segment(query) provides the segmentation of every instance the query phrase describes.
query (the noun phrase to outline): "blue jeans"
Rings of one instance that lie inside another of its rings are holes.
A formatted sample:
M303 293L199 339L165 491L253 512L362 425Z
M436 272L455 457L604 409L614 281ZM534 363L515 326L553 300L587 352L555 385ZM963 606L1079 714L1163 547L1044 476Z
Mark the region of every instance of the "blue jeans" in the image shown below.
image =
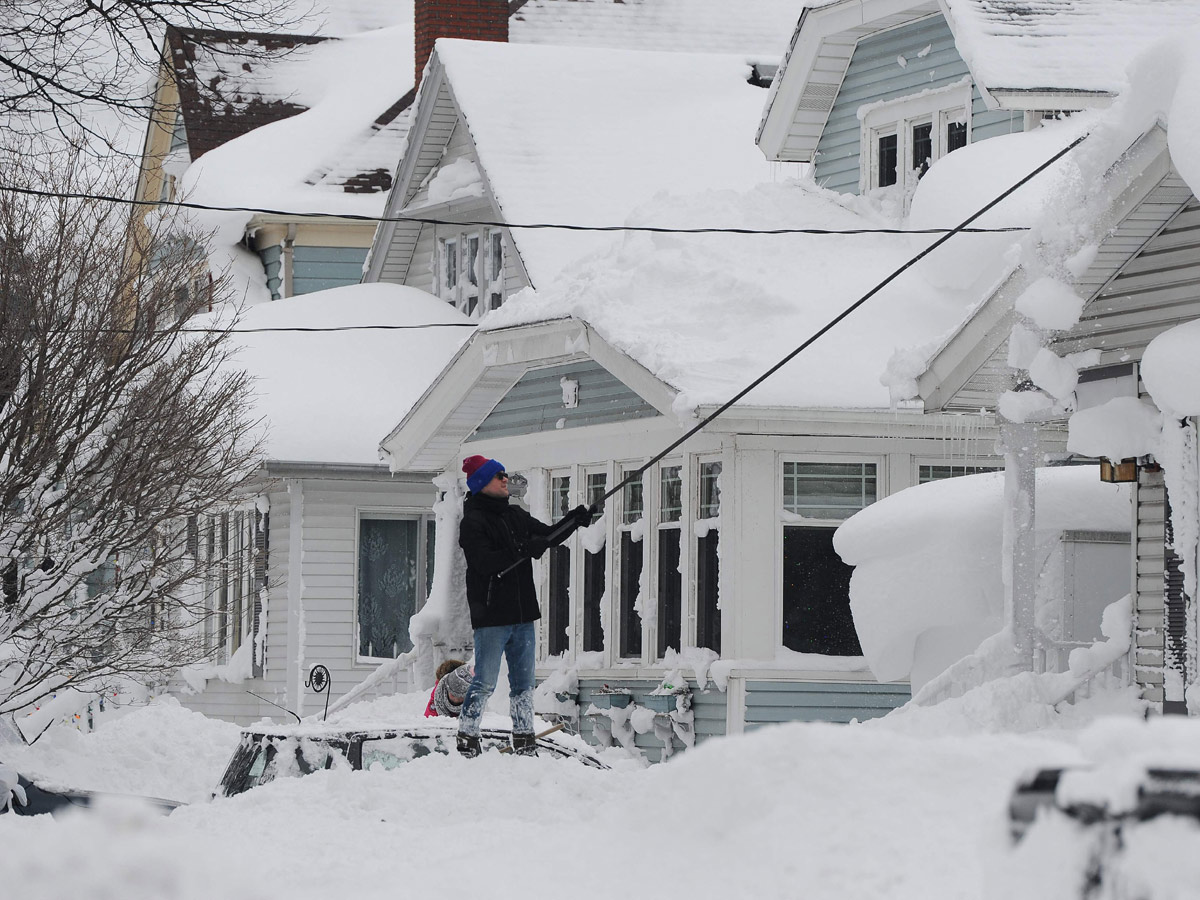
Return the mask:
M478 737L480 733L480 720L484 709L496 686L502 656L507 658L510 693L510 710L513 733L533 734L533 689L535 685L536 641L535 622L521 624L479 628L474 631L474 676L465 696L459 718L459 733Z

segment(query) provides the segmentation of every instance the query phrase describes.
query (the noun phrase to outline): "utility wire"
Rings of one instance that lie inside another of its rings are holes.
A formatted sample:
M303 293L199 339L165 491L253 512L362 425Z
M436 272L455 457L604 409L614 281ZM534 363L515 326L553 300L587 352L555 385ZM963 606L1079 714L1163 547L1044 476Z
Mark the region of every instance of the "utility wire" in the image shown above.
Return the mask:
M0 184L0 191L56 199L92 200L141 207L170 207L208 211L252 213L300 218L332 218L375 223L414 223L463 227L483 227L519 230L560 230L586 232L630 232L667 234L826 235L903 234L909 235L969 233L1002 233L1028 231L1026 227L1017 226L990 228L938 228L916 229L882 228L836 229L808 228L782 228L764 229L729 227L681 227L618 225L590 225L559 223L520 223L489 221L467 221L415 216L378 216L317 212L301 212L242 206L218 206L182 201L154 201L80 192L58 192Z

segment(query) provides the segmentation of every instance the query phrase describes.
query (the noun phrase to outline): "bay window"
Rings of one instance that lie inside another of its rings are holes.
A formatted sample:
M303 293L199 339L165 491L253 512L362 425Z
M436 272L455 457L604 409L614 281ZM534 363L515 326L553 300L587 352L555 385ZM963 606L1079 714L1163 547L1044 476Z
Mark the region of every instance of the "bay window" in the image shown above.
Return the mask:
M833 533L843 520L878 499L877 464L862 462L784 462L783 467L783 585L782 642L785 647L800 652L834 655L862 655L849 607L849 586L851 567L842 562L833 547Z

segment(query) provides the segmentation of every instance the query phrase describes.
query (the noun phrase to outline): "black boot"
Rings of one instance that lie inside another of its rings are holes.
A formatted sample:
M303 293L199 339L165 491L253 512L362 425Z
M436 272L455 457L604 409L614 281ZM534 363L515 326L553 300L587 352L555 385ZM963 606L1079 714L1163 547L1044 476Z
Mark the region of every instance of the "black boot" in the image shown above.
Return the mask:
M475 758L481 754L481 745L479 737L462 733L457 733L457 749L458 753L467 758Z
M512 735L512 746L514 754L525 756L538 756L536 745L536 736L532 733L518 733L514 732Z

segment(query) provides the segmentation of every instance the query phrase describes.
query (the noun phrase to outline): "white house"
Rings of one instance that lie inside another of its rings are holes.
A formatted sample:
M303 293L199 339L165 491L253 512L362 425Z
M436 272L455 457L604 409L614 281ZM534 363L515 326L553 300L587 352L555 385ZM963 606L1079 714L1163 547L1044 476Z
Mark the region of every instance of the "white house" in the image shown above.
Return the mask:
M1187 53L1164 40L1200 26L1200 11L1189 2L1057 2L1041 4L947 0L937 3L870 0L864 3L835 2L805 11L758 133L760 145L771 159L812 161L818 181L840 190L911 203L913 221L927 222L930 211L964 215L1056 153L1068 154L1040 178L1045 187L1028 193L1026 224L1034 228L1021 246L972 255L1000 263L973 316L911 361L912 380L904 394L931 412L986 408L1002 413L1014 498L1034 509L1034 466L1071 460L1059 450L1051 459L1028 448L1055 443L1073 412L1069 450L1085 459L1108 455L1141 462L1127 527L1132 538L1128 584L1134 598L1133 675L1147 701L1182 710L1185 691L1195 680L1194 608L1183 586L1193 546L1176 538L1158 463L1190 457L1168 448L1133 397L1145 396L1140 364L1148 342L1172 325L1194 318L1195 201L1188 171L1190 123L1177 140L1168 135L1187 103ZM1031 660L1054 648L1036 624L1035 521L1017 516L1009 533L1014 548L1007 613L1019 648ZM1174 477L1190 507L1192 492L1177 463L1165 465L1167 483ZM1067 113L1069 121L1034 130L1044 119ZM1168 424L1163 434L1189 434Z

